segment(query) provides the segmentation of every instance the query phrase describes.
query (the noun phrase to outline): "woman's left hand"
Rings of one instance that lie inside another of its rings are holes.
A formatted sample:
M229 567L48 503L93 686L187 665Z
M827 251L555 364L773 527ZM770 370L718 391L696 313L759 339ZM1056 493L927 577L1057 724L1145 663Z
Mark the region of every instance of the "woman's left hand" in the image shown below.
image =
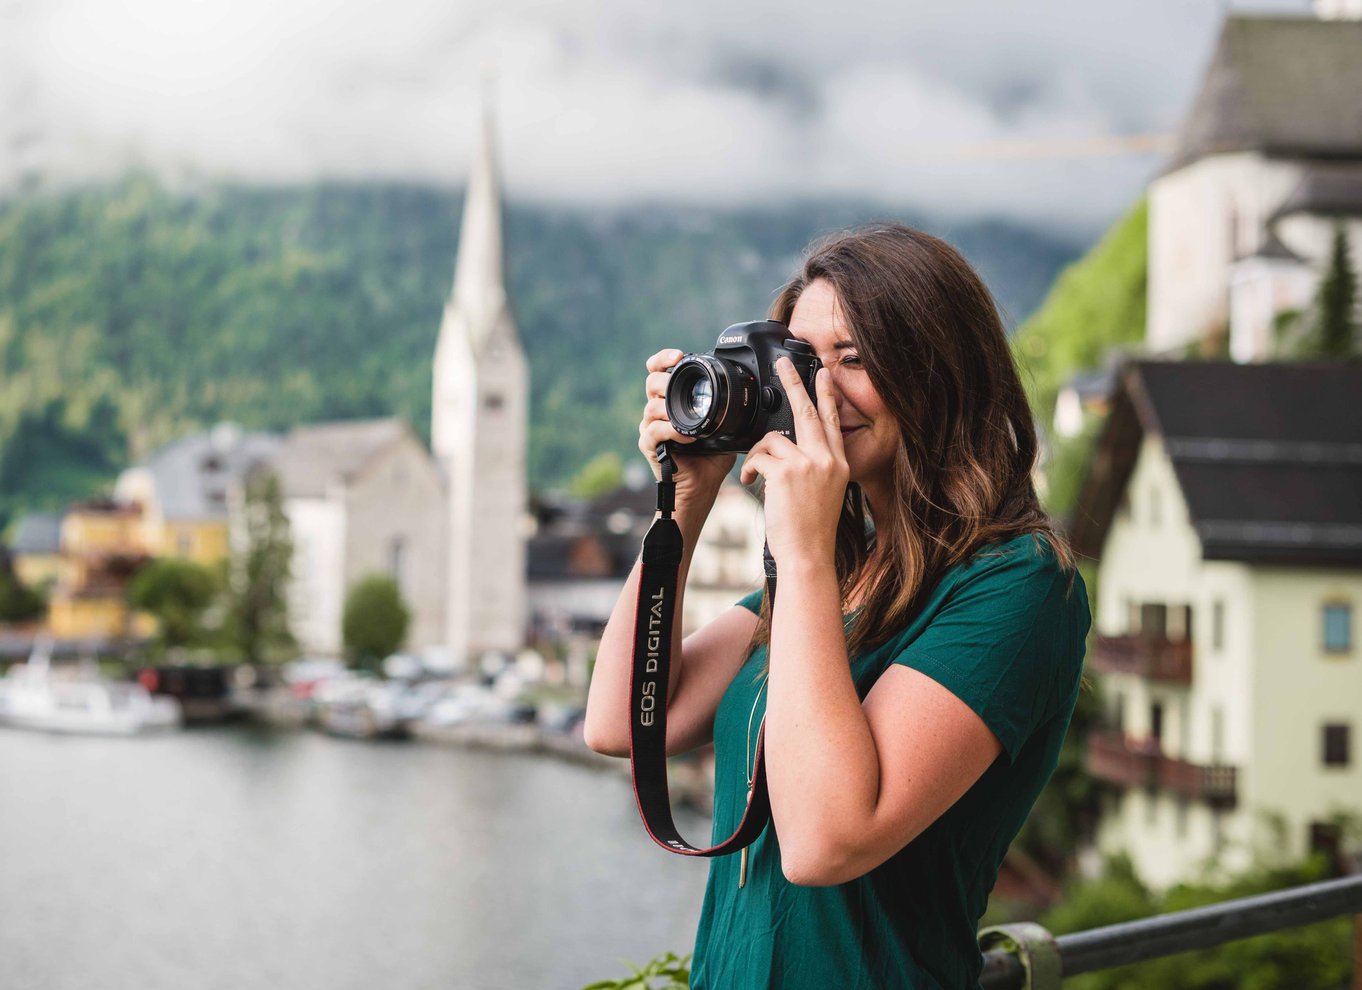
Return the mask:
M779 357L776 367L792 409L797 443L778 433L768 433L747 454L740 473L741 482L748 485L760 474L765 481L766 540L777 564L791 564L798 560L831 565L834 560L836 530L849 478L837 408L837 394L828 371L820 368L815 379L816 404L811 400L789 358Z

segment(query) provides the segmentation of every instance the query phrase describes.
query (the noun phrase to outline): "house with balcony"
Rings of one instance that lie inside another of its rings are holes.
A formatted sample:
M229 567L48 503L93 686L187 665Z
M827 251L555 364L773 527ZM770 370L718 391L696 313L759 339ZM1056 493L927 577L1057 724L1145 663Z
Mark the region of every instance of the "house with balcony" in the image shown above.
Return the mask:
M1357 642L1362 583L1362 365L1236 364L1225 362L1134 362L1119 370L1111 410L1072 519L1071 536L1077 553L1096 560L1096 637L1089 659L1105 708L1104 726L1087 740L1088 770L1115 786L1095 837L1099 852L1127 852L1146 883L1165 887L1213 862L1234 870L1267 845L1292 857L1338 841L1338 815L1362 812L1362 762L1357 746L1362 724L1362 649Z

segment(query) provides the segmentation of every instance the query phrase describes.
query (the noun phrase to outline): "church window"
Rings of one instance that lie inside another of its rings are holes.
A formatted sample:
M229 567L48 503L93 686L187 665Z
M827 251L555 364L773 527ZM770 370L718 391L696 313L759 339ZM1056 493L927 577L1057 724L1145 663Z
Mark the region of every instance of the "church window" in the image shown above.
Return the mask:
M405 575L407 551L405 537L397 536L391 539L389 546L389 571L390 575L398 587L399 592L405 593L406 589Z

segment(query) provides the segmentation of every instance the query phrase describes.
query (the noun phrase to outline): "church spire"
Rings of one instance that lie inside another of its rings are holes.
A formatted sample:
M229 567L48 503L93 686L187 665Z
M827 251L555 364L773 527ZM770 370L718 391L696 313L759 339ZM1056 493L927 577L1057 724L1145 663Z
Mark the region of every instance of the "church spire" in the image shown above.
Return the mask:
M506 303L501 193L495 150L494 129L490 98L484 97L481 145L470 169L462 220L451 302L469 316L470 329L476 338L471 342L475 350L479 349L488 330Z

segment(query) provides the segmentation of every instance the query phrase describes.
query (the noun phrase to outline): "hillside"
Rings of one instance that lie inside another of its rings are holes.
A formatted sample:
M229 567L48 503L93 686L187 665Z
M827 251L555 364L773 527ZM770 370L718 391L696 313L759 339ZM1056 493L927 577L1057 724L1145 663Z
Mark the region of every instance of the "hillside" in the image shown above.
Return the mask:
M172 190L145 175L111 184L57 192L31 192L0 204L0 527L20 507L57 506L107 485L119 468L177 435L224 418L251 428L282 429L299 422L398 413L428 431L431 363L442 303L452 280L460 197L456 191L397 184L333 184L280 188L224 186ZM536 486L561 485L598 451L633 449L643 358L659 347L708 348L725 324L761 315L811 235L885 213L851 204L810 204L747 211L640 207L587 213L512 203L507 214L508 274L533 378L531 477ZM981 268L1012 323L1029 313L1076 248L1063 239L1001 222L943 224L902 216L948 238Z
M1074 374L1103 368L1124 350L1134 350L1144 339L1146 315L1148 206L1142 199L1108 230L1094 247L1060 274L1037 312L1028 319L1014 337L1014 347L1024 371L1033 409L1043 425L1051 424L1058 392ZM1087 469L1097 424L1091 422L1088 433L1066 440L1053 438L1047 472L1047 507L1060 516L1070 510Z

